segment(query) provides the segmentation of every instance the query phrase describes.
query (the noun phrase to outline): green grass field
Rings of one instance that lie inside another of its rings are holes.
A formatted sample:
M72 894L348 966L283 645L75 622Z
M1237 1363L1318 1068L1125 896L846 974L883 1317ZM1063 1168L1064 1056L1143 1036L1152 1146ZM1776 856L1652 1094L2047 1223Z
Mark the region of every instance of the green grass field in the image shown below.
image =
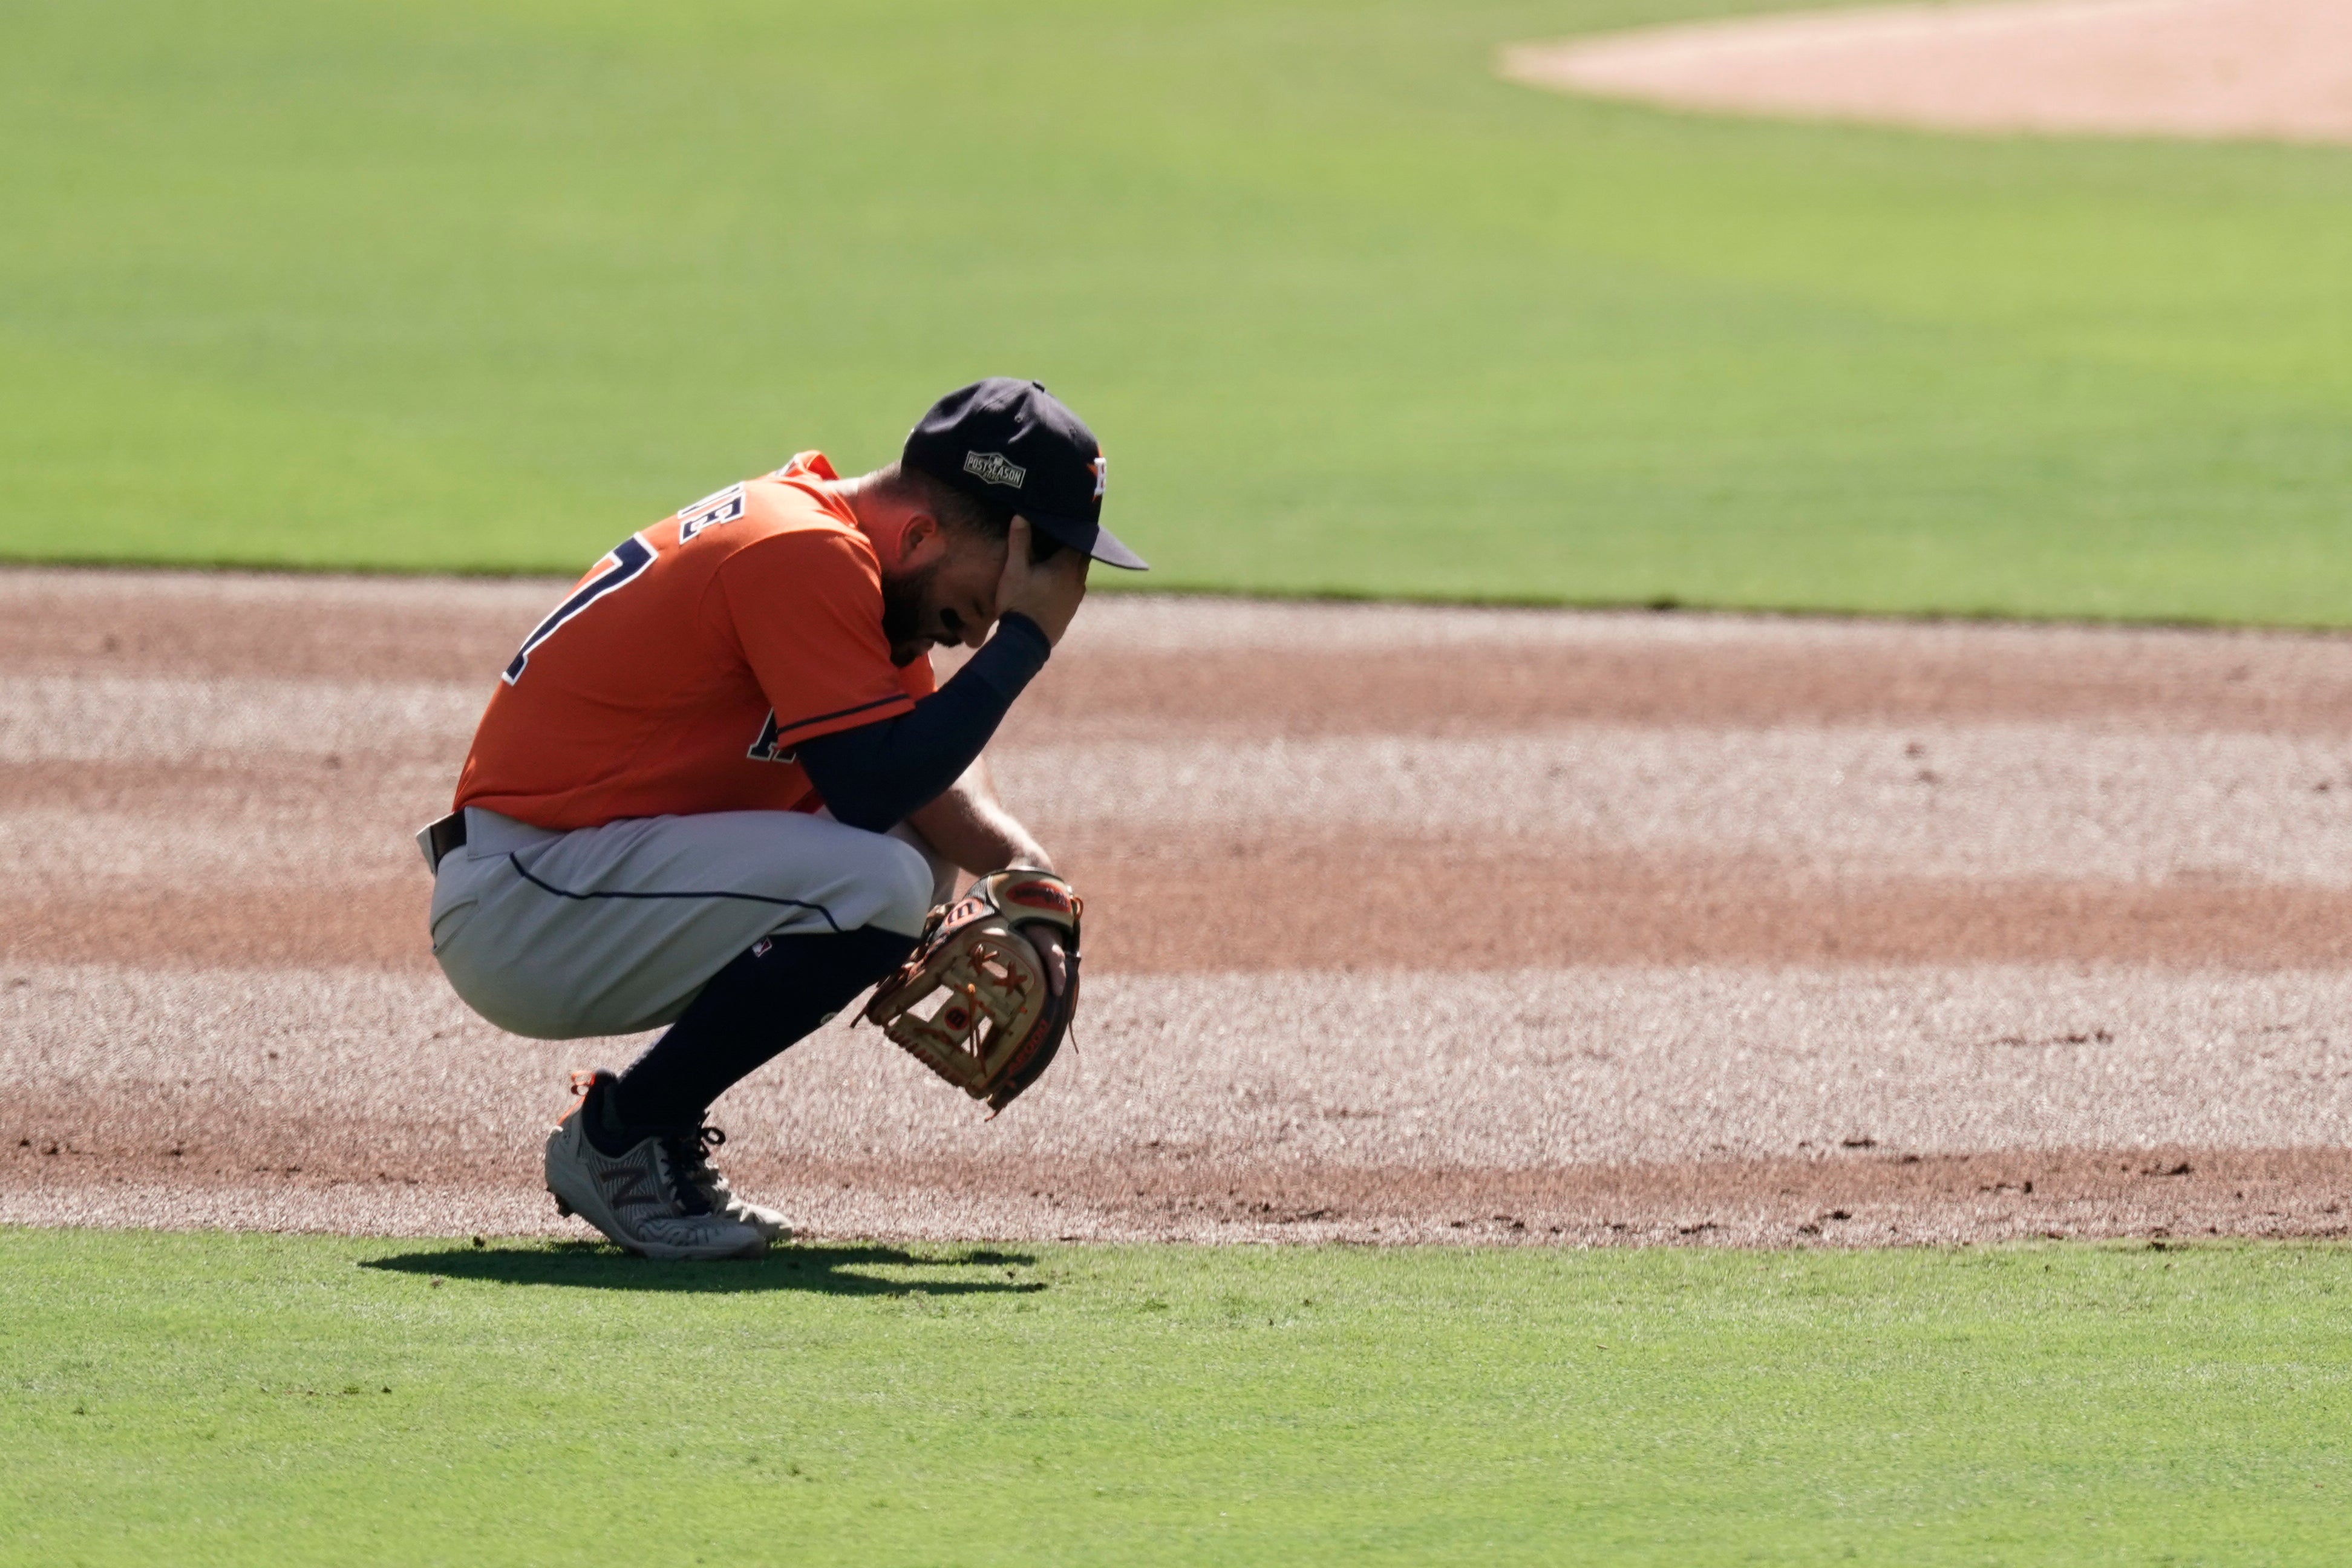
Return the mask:
M1113 459L1112 518L1180 587L2028 614L2352 622L2352 151L1954 140L1689 119L1569 100L1491 79L1499 43L1734 8L1738 0L1067 2L887 0L830 7L689 0L257 0L202 8L143 0L11 0L0 25L0 556L575 571L629 529L805 444L871 465L937 392L990 371L1041 375L1098 425Z
M659 1267L585 1247L0 1230L0 1558L11 1563L2272 1563L2340 1562L2352 1489L2352 1247L2314 1245L1819 1252L809 1247L751 1266Z

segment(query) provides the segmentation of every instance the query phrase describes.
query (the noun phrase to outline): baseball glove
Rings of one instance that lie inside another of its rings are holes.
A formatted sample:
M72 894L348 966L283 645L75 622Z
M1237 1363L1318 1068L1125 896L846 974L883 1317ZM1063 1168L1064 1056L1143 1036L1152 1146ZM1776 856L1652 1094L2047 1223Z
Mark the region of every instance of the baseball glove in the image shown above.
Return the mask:
M1065 880L1041 869L1015 868L982 876L962 898L932 910L915 952L896 973L881 983L862 1016L933 1071L997 1112L1034 1083L1051 1063L1075 1015L1079 989L1081 900ZM1053 994L1039 947L1024 932L1040 925L1060 933L1066 955L1066 982L1059 995Z

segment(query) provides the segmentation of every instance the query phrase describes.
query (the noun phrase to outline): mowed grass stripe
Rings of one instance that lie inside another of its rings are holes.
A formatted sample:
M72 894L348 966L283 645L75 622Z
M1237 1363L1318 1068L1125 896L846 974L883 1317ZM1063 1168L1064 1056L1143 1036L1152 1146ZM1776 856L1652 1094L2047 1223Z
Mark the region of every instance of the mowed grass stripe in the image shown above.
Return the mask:
M1757 1562L2320 1562L2340 1546L2352 1347L2352 1254L2338 1245L2043 1247L1896 1253L815 1247L740 1268L662 1268L583 1247L0 1230L0 1300L10 1324L0 1451L11 1476L12 1562L607 1563L621 1557L885 1563Z
M1362 5L1197 0L1103 10L1051 0L973 8L905 0L802 15L728 5L261 3L199 20L152 0L16 9L1 60L0 552L20 557L576 571L632 528L806 444L870 465L937 392L989 370L1040 374L1099 425L1112 455L1114 515L1172 584L1283 591L2340 623L2352 405L2352 155L2342 151L1977 141L1679 118L1509 87L1489 68L1502 42L1753 7L1697 0Z

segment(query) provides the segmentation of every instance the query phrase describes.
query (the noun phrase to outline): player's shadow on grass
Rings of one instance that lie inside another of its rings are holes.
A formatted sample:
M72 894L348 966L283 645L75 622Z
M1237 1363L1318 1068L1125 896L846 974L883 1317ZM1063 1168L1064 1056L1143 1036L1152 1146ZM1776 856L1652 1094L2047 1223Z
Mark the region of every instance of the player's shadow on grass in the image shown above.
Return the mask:
M926 1256L879 1245L796 1245L778 1247L761 1260L701 1263L656 1262L597 1242L566 1242L546 1247L457 1247L363 1260L363 1268L447 1279L638 1291L699 1293L795 1290L838 1296L894 1297L1032 1293L1045 1289L1044 1282L1020 1277L1035 1261L1032 1255L985 1249L950 1251ZM874 1266L920 1268L923 1279L893 1279L860 1271Z

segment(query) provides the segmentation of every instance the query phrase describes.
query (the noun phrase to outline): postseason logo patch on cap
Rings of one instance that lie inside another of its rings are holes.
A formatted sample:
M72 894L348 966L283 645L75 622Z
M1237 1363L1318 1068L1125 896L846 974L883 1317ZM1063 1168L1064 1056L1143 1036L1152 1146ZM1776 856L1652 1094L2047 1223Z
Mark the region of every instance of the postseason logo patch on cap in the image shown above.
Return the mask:
M1035 382L994 376L952 391L935 403L908 432L901 455L902 463L990 506L1015 509L1039 535L1108 565L1143 571L1148 563L1101 525L1107 472L1101 444L1081 419Z
M1026 477L1027 469L1012 462L1001 452L967 451L962 464L964 470L986 483L1017 489L1021 488Z

